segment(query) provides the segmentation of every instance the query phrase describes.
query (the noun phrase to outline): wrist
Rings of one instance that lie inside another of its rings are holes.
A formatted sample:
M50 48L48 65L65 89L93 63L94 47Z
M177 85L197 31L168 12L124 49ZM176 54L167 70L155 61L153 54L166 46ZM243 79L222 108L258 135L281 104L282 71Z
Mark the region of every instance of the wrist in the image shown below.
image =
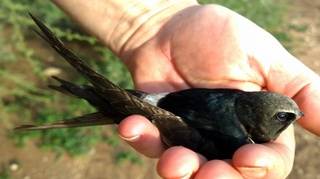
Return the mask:
M51 0L65 12L83 28L89 33L98 38L99 41L108 47L121 58L126 58L126 51L132 51L154 36L164 23L173 15L181 10L193 5L197 5L197 1L193 0L127 0L93 0L89 1L85 0Z

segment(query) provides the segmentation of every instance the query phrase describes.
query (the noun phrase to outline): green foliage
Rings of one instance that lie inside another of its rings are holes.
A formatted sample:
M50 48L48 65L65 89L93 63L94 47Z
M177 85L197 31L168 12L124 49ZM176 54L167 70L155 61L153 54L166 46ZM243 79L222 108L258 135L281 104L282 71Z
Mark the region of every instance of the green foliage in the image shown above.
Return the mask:
M118 164L122 164L124 162L129 160L131 162L136 164L143 165L143 161L135 154L131 152L120 152L122 153L118 153L116 156L116 163Z
M308 28L308 26L306 25L299 26L297 25L291 24L290 23L289 28L298 32L306 32Z
M2 168L0 172L0 179L11 179L10 173L8 168L2 167Z
M284 15L288 12L288 0L281 1L273 0L215 0L199 0L199 3L206 4L210 3L219 4L224 6L244 16L263 28L275 36L278 40L284 42L292 40L283 30L289 23L283 23L284 19Z

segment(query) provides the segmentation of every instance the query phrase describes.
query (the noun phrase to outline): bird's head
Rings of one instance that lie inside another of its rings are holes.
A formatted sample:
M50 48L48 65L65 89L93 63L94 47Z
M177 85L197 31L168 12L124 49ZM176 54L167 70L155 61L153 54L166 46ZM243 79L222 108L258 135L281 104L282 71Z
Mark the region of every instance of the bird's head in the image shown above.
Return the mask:
M269 92L244 92L236 99L235 104L236 109L238 118L241 122L249 136L255 143L263 143L277 138L283 130L284 130L292 123L303 115L296 103L291 99L283 95L277 93Z

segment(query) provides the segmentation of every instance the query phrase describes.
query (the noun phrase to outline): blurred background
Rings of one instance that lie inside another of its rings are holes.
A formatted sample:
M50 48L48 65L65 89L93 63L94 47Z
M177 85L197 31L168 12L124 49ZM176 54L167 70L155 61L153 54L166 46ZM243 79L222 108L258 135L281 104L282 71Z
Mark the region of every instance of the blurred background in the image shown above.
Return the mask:
M47 88L46 85L56 83L49 77L55 75L82 85L88 83L60 57L32 30L35 26L28 14L30 12L43 21L79 56L85 60L98 71L106 76L114 82L124 88L133 88L131 78L126 68L109 50L104 47L94 38L84 32L62 12L50 2L39 0L26 0L22 2L18 0L1 0L0 15L0 126L0 179L14 179L71 178L75 179L92 178L158 178L156 171L156 160L147 158L135 152L118 137L116 126L90 127L75 129L62 129L28 132L12 132L12 128L23 123L41 123L54 121L95 111L85 101L76 99L68 98ZM214 3L223 5L248 18L274 35L284 46L288 50L314 71L320 74L320 1L314 0L285 0L281 1L273 0L201 0L200 3ZM319 178L320 156L319 152L320 142L319 138L295 125L297 145L295 164L292 172L288 178L294 179L303 178Z

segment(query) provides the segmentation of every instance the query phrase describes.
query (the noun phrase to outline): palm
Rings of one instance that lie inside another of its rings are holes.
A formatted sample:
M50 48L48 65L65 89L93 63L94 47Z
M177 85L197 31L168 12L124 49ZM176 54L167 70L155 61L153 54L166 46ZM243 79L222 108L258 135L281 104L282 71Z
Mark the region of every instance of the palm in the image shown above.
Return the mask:
M247 48L254 45L247 43L258 43L259 39L250 39L250 33L244 32L234 26L236 19L229 16L222 18L218 18L211 15L209 20L207 14L212 10L213 6L205 7L201 6L187 9L177 14L182 14L181 16L177 15L165 24L155 37L145 43L142 47L135 51L131 61L139 63L137 65L128 63L129 69L132 65L132 73L138 89L155 92L160 91L169 91L195 87L219 87L238 88L246 90L260 90L265 87L264 71L268 71L268 69L263 70L259 69L259 63L254 61L250 54L255 50ZM249 21L245 21L249 25L248 29L253 28L259 28ZM262 30L261 30L262 35L269 35ZM242 37L244 41L238 38ZM159 84L150 84L155 82ZM154 88L155 85L159 87Z

